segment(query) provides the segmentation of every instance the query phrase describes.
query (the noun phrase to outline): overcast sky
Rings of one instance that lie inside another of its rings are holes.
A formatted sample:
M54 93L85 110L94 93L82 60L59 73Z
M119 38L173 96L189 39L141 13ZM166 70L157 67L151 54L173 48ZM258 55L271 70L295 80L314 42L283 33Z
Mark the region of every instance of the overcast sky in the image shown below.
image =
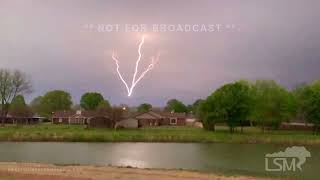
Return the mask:
M316 0L266 0L262 1L250 0L235 1L229 0L211 1L197 0L165 0L159 1L137 0L90 1L84 0L70 1L54 0L0 0L0 68L18 69L30 75L34 88L34 92L26 97L29 100L50 90L61 89L70 92L76 104L84 92L91 91L101 92L113 105L123 103L133 105L147 102L157 105L164 105L168 99L175 98L180 99L186 103L191 103L196 99L206 97L218 87L225 83L240 79L273 79L285 86L290 87L303 82L309 82L320 77L320 29L319 25L320 11L320 1ZM117 50L120 62L120 70L126 79L131 82L135 62L138 56L137 49L142 33L124 32L100 32L87 26L98 24L118 24L123 28L125 24L146 24L150 27L154 24L170 24L174 25L185 24L210 24L233 25L234 29L224 29L212 32L167 32L157 33L152 31L144 32L147 36L146 41L142 49L143 56L140 73L148 63L150 57L158 52L162 52L160 60L152 71L147 74L136 87L131 98L127 97L125 87L120 81L115 69L116 67L110 55L113 49Z

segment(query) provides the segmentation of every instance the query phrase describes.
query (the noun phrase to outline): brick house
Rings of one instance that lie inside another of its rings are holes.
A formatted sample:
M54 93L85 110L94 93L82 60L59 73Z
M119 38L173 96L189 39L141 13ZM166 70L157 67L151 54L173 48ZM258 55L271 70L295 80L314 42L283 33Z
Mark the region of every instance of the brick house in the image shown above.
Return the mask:
M186 125L186 114L184 113L157 113L152 111L148 111L150 112L139 113L128 117L121 121L128 120L133 121L135 118L138 122L138 127L142 127L161 126L182 126Z
M96 117L92 117L88 119L87 118L87 123L88 127L93 128L114 128L115 126L114 120L113 122L108 116L94 116Z
M22 115L15 115L8 113L4 118L0 116L0 123L2 123L2 119L5 124L37 124L43 121L45 118L33 113ZM2 114L1 111L0 114Z
M182 113L164 112L160 114L164 117L163 124L167 125L178 126L184 126L186 125L186 121L187 117L186 113Z
M69 121L70 117L76 114L76 112L72 110L67 110L69 111L61 111L53 112L52 115L51 119L53 124L69 124Z
M187 117L185 113L165 113L167 112L159 113L151 111L142 113L126 114L122 114L122 116L119 120L115 120L108 115L107 114L103 115L97 112L93 111L75 111L72 110L68 111L61 111L53 113L52 118L52 124L86 124L90 127L106 127L111 128L115 127L132 128L144 127L161 126L182 126L186 125L186 117Z
M67 111L62 111L54 112L52 115L52 123L55 124L87 124L90 118L99 117L104 116L95 111L83 111L79 110L75 111L74 110L71 110Z
M7 124L27 124L25 125L32 124L36 124L40 123L43 119L46 119L43 117L39 117L35 116L29 117L17 117L9 115L8 116L4 118L4 123ZM2 123L2 117L0 117L0 123Z
M149 112L141 113L133 116L133 118L137 119L138 121L138 127L154 126L158 126L162 124L162 122L164 119L164 117L157 113L150 111Z

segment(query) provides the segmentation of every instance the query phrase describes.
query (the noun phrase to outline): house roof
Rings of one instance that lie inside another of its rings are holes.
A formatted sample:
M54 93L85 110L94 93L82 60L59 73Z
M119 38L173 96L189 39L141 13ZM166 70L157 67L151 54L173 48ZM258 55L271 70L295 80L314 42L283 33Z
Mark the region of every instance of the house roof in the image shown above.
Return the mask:
M126 111L122 113L121 116L122 119L125 119L137 116L137 115L141 113L137 113L129 112Z
M150 111L148 112L138 113L132 116L132 117L137 118L135 117L141 116L146 114L158 119L160 119L164 117L159 114L152 111Z
M126 114L125 111L122 115L122 119L135 118L136 118L143 115L148 115L155 118L155 119L159 119L167 117L185 118L187 117L186 113L177 113L163 112L159 113L152 111L148 111L150 112L136 113L131 113L127 112ZM83 117L88 118L97 116L101 116L101 114L99 112L95 111L81 111L69 110L67 111L58 111L53 113L52 117L55 118L60 118L79 117ZM105 116L106 114L102 115Z
M8 118L33 118L34 116L34 114L32 112L19 114L15 114L8 112L5 117ZM0 119L2 116L2 114L0 110Z
M52 117L59 118L66 118L71 116L77 113L75 112L77 111L71 110L66 110L62 111L58 111L54 112L53 113Z
M78 117L83 117L88 118L96 116L102 116L101 113L100 113L96 111L79 111L69 110L67 111L60 111L54 112L52 117L55 118L61 118Z
M71 116L74 117L84 117L88 118L97 116L101 116L100 115L97 111L78 111L73 115Z
M165 117L171 117L182 118L186 118L187 117L186 113L176 113L166 112L162 112L161 115Z
M149 115L150 114L158 118L162 118L164 117L160 114L153 111L149 111Z
M138 116L140 116L144 114L147 114L151 116L159 119L167 117L183 118L186 118L187 116L187 114L185 113L178 113L164 112L156 113L158 112L148 111L150 112L138 113L130 117L134 117L134 118Z

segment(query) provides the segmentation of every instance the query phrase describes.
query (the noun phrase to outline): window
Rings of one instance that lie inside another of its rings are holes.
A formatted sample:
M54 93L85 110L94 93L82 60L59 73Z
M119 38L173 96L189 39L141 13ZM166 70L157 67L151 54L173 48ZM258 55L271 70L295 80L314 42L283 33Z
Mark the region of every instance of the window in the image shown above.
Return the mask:
M177 119L175 118L170 118L170 124L172 125L176 125L177 123Z

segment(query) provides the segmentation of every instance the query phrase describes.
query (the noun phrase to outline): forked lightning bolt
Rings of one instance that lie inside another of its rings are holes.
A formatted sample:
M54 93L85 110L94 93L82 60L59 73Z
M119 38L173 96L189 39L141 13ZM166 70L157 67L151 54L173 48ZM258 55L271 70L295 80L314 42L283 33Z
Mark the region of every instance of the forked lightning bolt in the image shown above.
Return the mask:
M119 62L117 58L118 58L114 51L113 51L112 55L112 59L115 61L117 68L116 66L116 70L121 80L125 85L128 93L128 97L129 95L130 90L126 82L123 78L119 70L120 66L119 67Z
M156 63L159 60L160 54L159 52L156 57L151 57L151 62L147 67L141 74L137 79L137 77L139 66L142 56L141 50L145 40L145 38L143 35L140 44L139 42L138 53L138 58L135 64L135 69L131 83L131 86L129 86L127 82L124 79L119 69L120 67L118 57L114 50L112 54L112 59L115 61L116 65L116 70L118 75L122 82L125 86L129 97L130 97L135 87L138 83L149 71L153 69Z

